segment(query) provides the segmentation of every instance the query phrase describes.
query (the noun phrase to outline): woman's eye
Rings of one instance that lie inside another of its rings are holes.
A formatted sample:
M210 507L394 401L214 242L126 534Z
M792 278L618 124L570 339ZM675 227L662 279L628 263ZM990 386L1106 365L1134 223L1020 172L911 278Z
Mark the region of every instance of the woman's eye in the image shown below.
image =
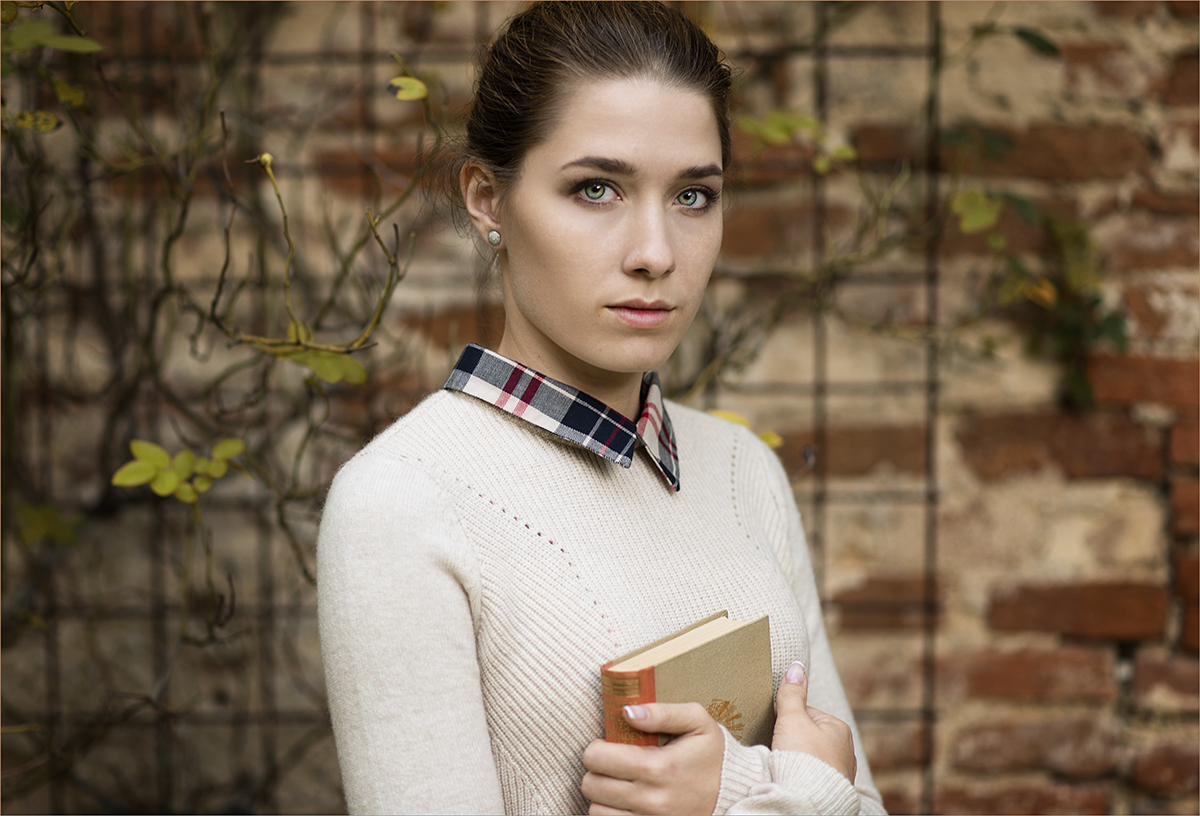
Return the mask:
M690 208L701 208L707 204L709 198L703 191L693 189L691 190L686 190L679 195L676 200L681 204Z
M587 199L594 201L602 200L609 189L608 185L598 182L589 182L583 187L582 192Z

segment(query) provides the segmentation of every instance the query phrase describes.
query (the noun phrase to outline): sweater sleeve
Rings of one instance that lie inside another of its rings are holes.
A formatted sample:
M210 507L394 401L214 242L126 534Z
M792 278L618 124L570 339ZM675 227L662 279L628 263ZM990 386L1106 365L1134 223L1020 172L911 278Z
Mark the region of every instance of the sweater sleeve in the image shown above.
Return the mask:
M332 483L318 537L318 620L329 707L349 813L503 813L504 806L491 749L480 683L474 624L479 595L479 569L449 497L420 467L366 450L344 467Z
M809 635L808 704L847 722L852 730L858 771L853 785L836 769L811 755L798 752L769 750L764 746L744 747L727 733L720 791L715 814L885 814L881 797L874 785L855 720L836 668L825 629L808 545L788 479L776 456L754 438L745 442L752 450L751 479L769 490L769 500L762 510L768 515L767 526L778 542L777 557L790 580Z

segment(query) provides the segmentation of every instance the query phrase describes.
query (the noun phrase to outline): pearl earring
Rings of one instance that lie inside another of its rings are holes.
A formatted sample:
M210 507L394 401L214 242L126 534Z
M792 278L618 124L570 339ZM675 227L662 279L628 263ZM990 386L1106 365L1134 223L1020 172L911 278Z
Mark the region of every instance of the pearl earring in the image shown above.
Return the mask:
M502 238L501 234L497 230L492 230L487 233L486 238L488 244L494 247L498 246L501 242Z

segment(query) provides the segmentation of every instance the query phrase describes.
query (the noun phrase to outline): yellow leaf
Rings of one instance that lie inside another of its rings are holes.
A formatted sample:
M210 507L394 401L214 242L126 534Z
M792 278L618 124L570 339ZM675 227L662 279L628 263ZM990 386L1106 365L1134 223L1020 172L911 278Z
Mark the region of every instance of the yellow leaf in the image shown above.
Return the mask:
M193 480L195 490L199 493L207 492L213 483L212 477L200 475Z
M774 449L781 447L783 443L782 437L774 431L764 431L758 435L759 437L769 448Z
M213 460L224 460L237 456L244 452L245 448L245 444L243 440L238 438L228 438L219 442L214 448L212 454ZM211 466L209 470L210 475L219 475L212 472Z
M146 461L134 460L123 465L112 477L111 484L118 486L134 486L147 483L160 471L154 464Z
M168 452L162 447L152 442L136 439L131 441L130 447L135 459L151 463L158 468L164 470L171 466L171 458Z
M407 76L397 76L390 80L388 84L389 89L393 91L397 100L408 101L419 100L427 97L428 93L426 85L416 78Z
M960 216L960 230L965 234L975 233L991 227L998 221L1003 204L1002 199L993 199L981 190L967 190L957 194L951 201L951 210Z
M176 490L180 483L179 477L173 472L169 471L159 471L150 482L150 486L153 492L160 496L166 496L172 494Z
M710 415L741 425L749 429L751 427L749 421L742 415L733 411L718 409L713 409L708 411Z
M174 494L177 499L186 503L195 503L198 497L196 491L191 484L185 483L180 484L175 490Z
M85 99L85 94L83 90L78 88L63 80L58 79L54 81L54 87L57 98L64 106L77 108L83 106Z
M178 476L180 480L186 480L192 473L196 458L192 451L185 449L177 453L172 462L171 470Z
M229 462L224 459L214 459L209 466L208 471L209 476L216 478L221 478L227 473L229 466Z
M34 130L40 133L46 133L57 129L61 123L55 115L45 111L23 111L15 117L14 122L17 126Z
M210 464L210 460L205 458L197 458L193 465L193 473L203 475L207 474Z
M1026 290L1026 297L1031 301L1045 308L1050 309L1054 307L1057 301L1057 291L1053 283L1045 279L1041 279L1037 281L1029 284Z

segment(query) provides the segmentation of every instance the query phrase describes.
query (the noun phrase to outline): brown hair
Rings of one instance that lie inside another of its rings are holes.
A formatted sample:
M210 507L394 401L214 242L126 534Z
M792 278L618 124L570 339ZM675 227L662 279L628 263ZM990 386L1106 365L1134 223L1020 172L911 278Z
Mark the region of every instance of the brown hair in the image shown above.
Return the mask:
M549 135L570 92L584 80L650 77L671 86L696 91L710 99L721 142L723 167L728 165L731 153L728 103L732 82L730 69L722 60L721 52L698 26L678 10L658 2L605 2L553 0L536 4L513 17L495 42L480 54L474 98L467 121L466 142L445 167L447 185L457 187L458 171L467 160L481 163L493 173L503 192L517 179L526 153Z

